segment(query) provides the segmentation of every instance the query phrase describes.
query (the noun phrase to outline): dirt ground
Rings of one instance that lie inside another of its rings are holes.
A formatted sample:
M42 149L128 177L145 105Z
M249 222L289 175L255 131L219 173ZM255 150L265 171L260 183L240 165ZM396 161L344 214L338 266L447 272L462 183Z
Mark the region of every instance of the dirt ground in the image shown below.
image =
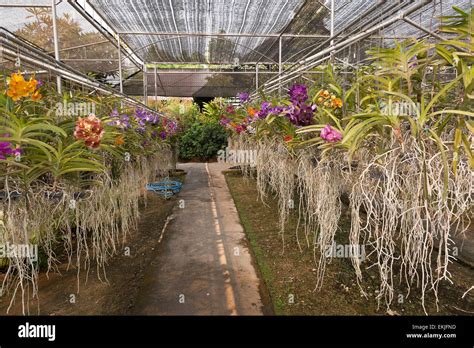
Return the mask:
M32 300L29 306L31 315L39 314L44 315L125 315L131 313L142 284L143 277L147 268L160 252L161 245L160 240L161 230L177 199L173 198L166 200L152 193L147 193L147 205L142 207L142 214L139 221L137 230L131 234L123 246L124 252L112 257L106 269L107 282L98 280L96 268L92 265L86 283L86 271L81 271L80 276L80 288L77 292L77 272L75 268L67 269L65 262L59 266L60 273L50 273L48 278L44 272L40 273L38 282L40 301ZM21 299L19 298L7 314L14 315L22 315ZM4 315L10 302L9 297L0 297L0 313ZM125 255L125 247L130 247L130 255ZM75 296L75 302L71 301Z
M274 314L281 315L382 315L388 313L383 303L378 309L376 298L378 280L376 270L364 271L363 287L369 295L368 300L360 294L351 263L348 259L333 259L327 268L322 290L314 290L316 282L316 266L312 248L303 248L302 252L298 249L295 236L297 217L291 216L285 235L285 250L278 229L278 211L276 201L269 197L264 204L257 198L255 180L243 178L238 172L225 175L257 264L259 272L268 290ZM143 287L147 269L166 246L159 242L162 228L178 198L165 200L153 194L147 194L147 205L143 207L137 230L131 234L124 247L130 246L131 256L120 254L111 258L107 270L108 283L98 280L96 269L92 265L86 282L86 272L80 274L81 291L77 292L77 271L73 268L66 270L66 263L60 266L60 273L50 273L48 279L43 271L39 278L40 301L30 301L30 314L55 315L125 315L133 313ZM451 314L464 315L474 315L474 291L469 292L462 300L462 294L474 284L474 271L472 267L453 262L450 269L455 286L445 282L439 286L439 311L436 310L434 295L430 294L426 300L428 314L441 315ZM420 291L412 289L410 296L406 298L406 289L399 287L391 308L391 315L424 315L420 300ZM350 216L346 213L342 216L337 243L346 244ZM8 314L22 315L21 300L17 300ZM0 313L4 315L9 304L9 297L0 297ZM75 295L75 303L71 303L71 295ZM399 304L399 295L404 296Z
M420 301L421 291L412 287L409 297L404 286L397 285L395 296L389 312L383 303L377 308L376 295L378 291L378 274L375 268L363 271L363 289L370 295L367 299L363 297L356 282L355 274L350 260L343 258L333 258L327 267L322 289L315 291L317 266L313 257L319 258L319 254L313 255L313 249L304 243L302 252L297 245L296 239L297 213L291 216L284 235L284 251L278 224L278 209L276 200L268 196L264 205L258 198L255 180L242 177L238 171L226 174L226 179L257 262L260 272L269 291L276 315L385 315L425 315ZM444 282L439 285L439 311L437 311L433 294L429 293L426 299L426 311L432 315L474 315L474 290L470 292L462 299L462 295L474 284L474 268L455 262L450 268L454 285ZM348 232L350 228L350 216L346 207L342 217L336 239L337 244L348 244ZM300 241L304 240L303 232L300 232ZM397 278L394 283L398 284Z

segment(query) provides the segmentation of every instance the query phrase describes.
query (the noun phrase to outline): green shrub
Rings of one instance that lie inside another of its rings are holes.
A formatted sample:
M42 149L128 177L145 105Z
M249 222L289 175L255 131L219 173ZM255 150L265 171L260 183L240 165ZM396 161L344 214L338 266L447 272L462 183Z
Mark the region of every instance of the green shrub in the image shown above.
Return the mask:
M179 155L180 159L187 160L195 159L204 160L208 160L216 156L218 151L226 147L227 141L227 134L223 127L218 122L202 122L196 121L187 129L183 133L179 141Z

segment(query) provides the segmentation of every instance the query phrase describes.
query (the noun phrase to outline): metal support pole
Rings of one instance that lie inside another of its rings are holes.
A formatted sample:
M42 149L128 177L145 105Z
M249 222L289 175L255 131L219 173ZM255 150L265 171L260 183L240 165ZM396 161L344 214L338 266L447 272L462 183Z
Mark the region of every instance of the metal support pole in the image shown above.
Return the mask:
M331 0L331 11L330 30L330 34L332 39L331 40L330 45L333 46L334 46L335 40L334 42L335 28L335 0ZM333 52L331 52L331 57L333 56Z
M50 5L42 4L35 4L31 3L29 4L23 3L19 3L21 4L0 4L0 8L31 8L47 8L51 7Z
M257 62L256 67L256 90L260 89L259 88L259 66Z
M144 65L142 70L143 72L143 87L144 103L147 107L148 105L148 91L147 86L148 88L147 73L147 69L146 65Z
M282 72L282 37L280 37L279 40L279 76L281 76ZM279 94L281 98L281 93L282 83L280 78L279 83Z
M58 62L60 60L59 47L58 33L57 26L57 17L56 4L56 0L52 0L52 16L53 34L54 48L55 58ZM57 76L57 90L60 95L62 92L62 81L60 76Z
M155 64L154 71L154 90L155 102L156 104L157 96L157 69Z
M118 47L118 61L119 79L119 89L122 94L123 92L123 78L122 67L121 48L121 42L120 35L117 35Z
M161 70L159 75L157 71L157 76L158 84L160 81L160 75L204 75L208 76L225 75L254 75L256 72L246 71L196 71L192 70L186 71L185 70L179 71L171 71ZM278 71L259 71L259 75L278 75ZM301 72L305 74L324 74L323 72L311 70L306 70ZM126 81L137 81L142 82L142 79L135 79L131 78ZM340 73L345 73L341 71Z

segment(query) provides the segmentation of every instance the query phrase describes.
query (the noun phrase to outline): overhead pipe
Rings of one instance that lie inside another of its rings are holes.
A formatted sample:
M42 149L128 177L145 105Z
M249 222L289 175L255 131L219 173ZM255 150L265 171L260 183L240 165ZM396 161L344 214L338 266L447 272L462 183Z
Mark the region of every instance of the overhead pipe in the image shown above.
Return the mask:
M60 61L59 46L59 41L57 25L57 15L56 0L51 0L52 2L51 8L52 22L53 34L54 52L56 61ZM60 95L62 92L62 84L61 77L57 75L56 81L57 79L57 90Z
M408 18L403 18L404 21L418 29L438 39L442 41L447 40L444 37L432 31L421 26L415 22Z
M123 79L122 66L121 47L120 35L117 35L118 53L118 61L119 79L119 89L122 94L123 92Z

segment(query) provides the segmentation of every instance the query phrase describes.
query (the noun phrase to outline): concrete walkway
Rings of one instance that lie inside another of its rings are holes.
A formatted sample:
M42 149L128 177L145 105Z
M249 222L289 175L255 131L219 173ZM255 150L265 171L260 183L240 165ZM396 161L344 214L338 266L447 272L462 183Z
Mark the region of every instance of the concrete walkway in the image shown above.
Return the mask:
M179 196L180 201L173 211L173 218L163 231L156 231L164 234L158 256L150 266L146 276L142 291L136 302L134 314L157 315L262 315L263 308L259 290L260 284L248 250L245 244L245 237L236 209L222 173L229 165L217 163L190 163L177 166L188 172L184 186Z

